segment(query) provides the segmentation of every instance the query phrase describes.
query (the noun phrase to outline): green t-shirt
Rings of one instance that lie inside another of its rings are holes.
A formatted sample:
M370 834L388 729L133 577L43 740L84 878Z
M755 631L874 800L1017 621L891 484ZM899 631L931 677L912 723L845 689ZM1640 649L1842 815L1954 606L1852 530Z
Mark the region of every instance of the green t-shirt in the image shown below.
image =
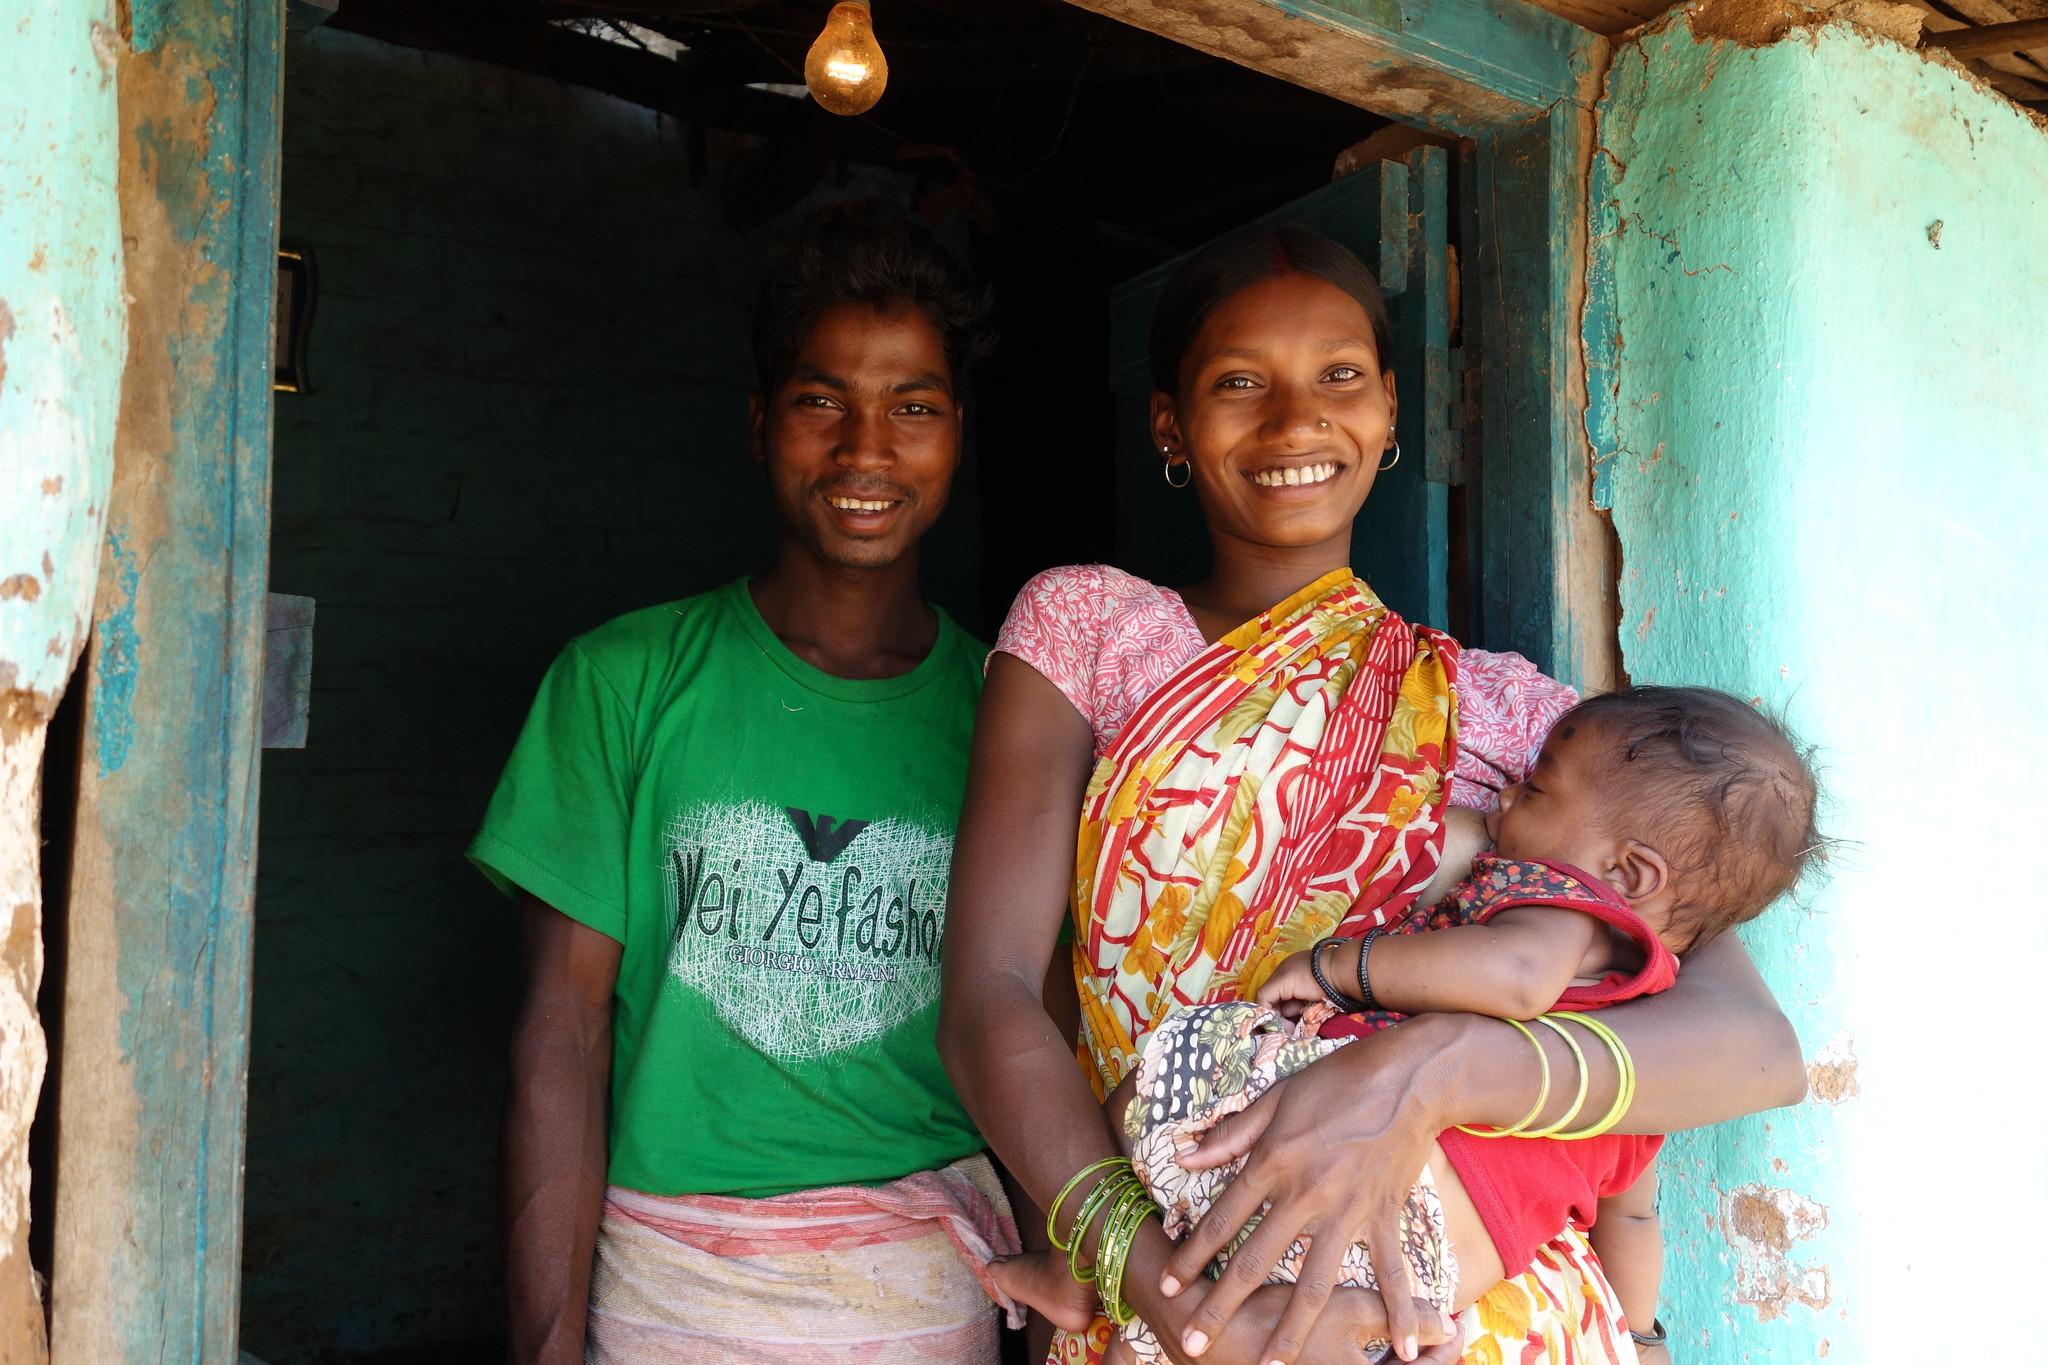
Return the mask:
M502 890L518 887L624 945L615 1000L609 1179L652 1194L717 1193L758 1197L843 1183L875 1184L949 1163L983 1146L942 1069L934 1041L949 866L981 676L981 649L943 613L934 649L909 674L882 680L837 679L798 658L769 631L743 580L704 595L626 615L570 643L546 675L469 855Z

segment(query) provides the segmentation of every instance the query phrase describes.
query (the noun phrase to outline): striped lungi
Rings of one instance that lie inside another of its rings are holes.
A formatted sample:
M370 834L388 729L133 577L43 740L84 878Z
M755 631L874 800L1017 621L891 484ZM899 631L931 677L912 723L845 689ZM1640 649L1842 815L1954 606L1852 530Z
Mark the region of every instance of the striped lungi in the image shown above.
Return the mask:
M587 1338L588 1365L815 1362L828 1365L924 1361L992 1365L998 1354L998 1324L992 1300L1016 1311L995 1289L985 1269L990 1259L1018 1252L1018 1234L1006 1197L987 1157L976 1155L937 1171L920 1172L880 1187L835 1187L756 1200L721 1196L656 1197L618 1187L609 1188L598 1234Z

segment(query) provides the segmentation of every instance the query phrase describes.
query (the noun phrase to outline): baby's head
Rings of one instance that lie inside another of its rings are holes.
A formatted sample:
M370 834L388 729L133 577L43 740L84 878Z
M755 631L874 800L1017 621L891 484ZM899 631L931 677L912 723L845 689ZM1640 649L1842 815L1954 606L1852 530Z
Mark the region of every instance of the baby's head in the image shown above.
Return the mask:
M1568 863L1602 878L1649 921L1668 948L1681 955L1753 917L1797 883L1819 841L1814 830L1817 785L1796 743L1781 726L1737 698L1705 688L1645 686L1597 696L1580 704L1557 721L1528 780L1505 791L1487 826L1499 854Z

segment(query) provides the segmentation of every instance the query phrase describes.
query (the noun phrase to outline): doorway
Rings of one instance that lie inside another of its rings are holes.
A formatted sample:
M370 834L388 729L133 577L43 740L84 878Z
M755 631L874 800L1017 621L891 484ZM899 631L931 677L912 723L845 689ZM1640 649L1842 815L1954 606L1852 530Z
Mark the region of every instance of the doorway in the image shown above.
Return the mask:
M786 89L815 15L807 4L530 24L444 7L343 2L328 24L291 40L285 75L282 236L319 265L305 388L276 398L270 589L317 603L306 746L265 752L256 899L242 1298L243 1347L270 1365L332 1360L497 1358L496 1117L516 969L508 908L461 856L542 672L565 641L623 611L704 590L765 563L775 531L746 448L747 314L759 255L804 204L873 194L925 219L993 285L1001 342L971 388L969 465L925 556L931 595L985 640L1025 577L1054 564L1122 556L1109 315L1116 289L1221 231L1328 188L1344 153L1392 125L1371 114L1052 0L993 7L962 0L885 9L891 89L872 120L834 120Z
M1116 558L1120 499L1106 438L1116 421L1110 316L1115 289L1219 233L1326 189L1339 165L1441 167L1444 251L1465 261L1455 319L1468 352L1445 423L1463 433L1463 469L1444 483L1445 614L1473 642L1518 648L1569 673L1587 626L1566 601L1571 479L1578 319L1569 223L1583 212L1581 109L1559 91L1580 41L1475 0L1460 22L1482 59L1418 19L1399 33L1309 2L1286 8L1322 16L1304 41L1216 55L1280 8L1244 0L1245 23L1163 36L1055 0L903 0L881 27L895 88L872 118L825 122L792 85L819 15L793 0L675 0L614 15L592 6L341 0L337 8L294 4L291 45L258 21L209 33L228 116L261 130L269 80L285 64L283 232L322 264L308 387L278 399L269 491L232 520L193 493L177 515L235 531L235 564L261 566L266 513L272 523L270 588L320 603L307 748L267 754L259 820L209 824L233 866L262 851L253 903L232 874L158 915L207 945L221 1000L254 1000L246 1031L238 1007L108 1028L135 1070L218 1067L227 1096L249 1046L247 1154L179 1114L137 1137L166 1167L205 1176L144 1203L126 1238L165 1251L105 1313L162 1339L214 1342L233 1330L236 1261L246 1346L269 1361L481 1357L497 1327L490 1180L510 948L504 912L459 857L534 681L562 640L622 609L700 589L743 570L763 549L736 466L747 276L762 242L793 209L820 196L883 193L931 221L995 285L1005 345L981 378L962 499L933 544L932 595L986 638L1023 578L1048 564ZM269 150L259 148L221 221L236 238L237 296L262 301L270 287ZM157 905L150 841L139 826L90 909L120 929ZM234 649L181 675L249 707L250 654ZM203 770L139 748L121 778L132 790L176 790ZM260 327L195 338L269 367ZM247 776L255 730L227 724L217 766ZM1400 107L1437 140L1428 146L1362 106ZM593 177L619 193L609 202L549 190ZM151 1291L196 1261L203 1293ZM221 612L246 626L251 608L237 579ZM66 976L66 999L120 999ZM241 1137L239 1093L216 1127ZM688 307L661 310L665 287L687 287ZM253 972L236 946L257 922ZM110 572L140 572L118 546Z

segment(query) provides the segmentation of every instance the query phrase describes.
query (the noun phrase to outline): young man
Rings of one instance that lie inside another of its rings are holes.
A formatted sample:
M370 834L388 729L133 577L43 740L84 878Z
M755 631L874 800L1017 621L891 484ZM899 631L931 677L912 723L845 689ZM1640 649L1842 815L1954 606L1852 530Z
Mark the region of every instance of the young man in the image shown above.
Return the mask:
M961 376L986 345L984 297L922 231L843 206L815 217L764 281L754 332L760 387L751 404L754 458L764 466L783 527L778 553L764 575L622 617L570 643L546 676L470 855L520 906L527 986L513 1044L503 1194L513 1357L523 1361L995 1360L997 1328L980 1262L1016 1244L1007 1204L937 1058L934 1036L949 862L980 678L981 648L918 593L917 543L943 509L962 446Z

